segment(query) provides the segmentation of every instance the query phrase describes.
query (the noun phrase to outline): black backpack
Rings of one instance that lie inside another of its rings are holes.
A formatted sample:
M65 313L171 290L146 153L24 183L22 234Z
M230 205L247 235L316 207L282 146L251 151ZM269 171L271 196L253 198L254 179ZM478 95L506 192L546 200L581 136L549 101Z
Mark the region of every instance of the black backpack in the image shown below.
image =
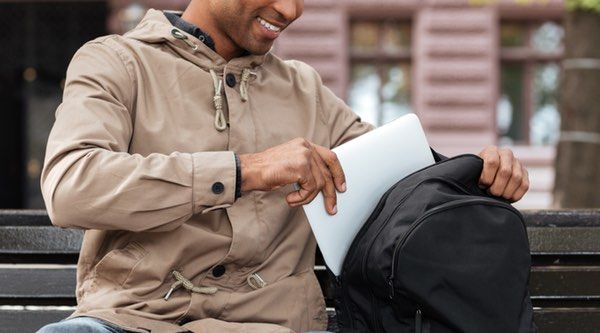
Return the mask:
M369 218L357 235L345 259L341 275L334 278L334 294L338 324L341 332L469 332L477 333L506 332L537 332L533 319L533 311L528 289L528 284L531 261L527 234L522 215L508 203L487 194L477 186L484 161L474 155L462 155L436 163L405 177L385 193Z

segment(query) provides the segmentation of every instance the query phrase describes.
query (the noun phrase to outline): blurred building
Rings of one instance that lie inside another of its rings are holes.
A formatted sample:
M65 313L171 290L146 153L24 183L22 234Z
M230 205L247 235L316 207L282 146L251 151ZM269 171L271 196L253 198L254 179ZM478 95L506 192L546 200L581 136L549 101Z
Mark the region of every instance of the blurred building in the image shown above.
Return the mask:
M0 166L0 208L44 208L40 190L39 181L47 138L54 119L54 113L61 100L66 68L73 54L85 41L107 33L106 20L109 15L109 8L105 1L12 1L0 0L0 151L3 157Z
M530 169L531 190L517 206L524 208L547 208L552 204L555 146L559 133L560 119L557 107L557 92L563 46L563 28L561 22L564 9L562 1L515 0L482 1L466 0L305 0L305 13L278 41L276 53L285 58L295 58L308 62L318 70L327 84L366 120L380 125L410 111L419 115L431 145L442 153L453 155L464 152L477 152L486 145L495 144L511 147ZM484 2L492 5L480 6Z
M495 144L511 147L530 169L531 190L518 206L522 208L547 208L552 202L554 147L558 136L560 120L557 108L557 92L563 46L563 29L561 21L564 9L562 0L305 0L305 11L302 17L288 28L277 41L273 52L284 58L302 60L315 67L327 85L350 105L364 120L381 125L409 112L418 113L431 145L444 154L451 155L466 152L477 152L486 145ZM37 207L41 204L34 188L38 186L40 165L43 157L43 141L52 122L54 109L60 98L59 82L70 57L64 54L61 65L56 67L54 90L46 100L31 92L44 66L34 54L73 53L75 49L64 38L82 27L70 22L78 19L66 18L55 33L63 44L54 44L39 40L45 26L40 23L34 28L13 29L12 41L17 48L26 48L24 55L14 53L7 57L25 57L17 72L21 71L27 97L10 106L25 118L23 155L20 159L26 172L22 179L28 188L23 194L23 207ZM106 31L121 33L133 27L148 8L184 10L189 0L112 0L79 2L80 19L90 24L85 26L90 32L97 22L105 22ZM0 0L0 25L11 19L4 9L7 2ZM53 1L19 4L32 6L53 3ZM89 18L85 13L88 7L97 9ZM95 28L94 33L103 34L103 28ZM19 35L28 31L26 42ZM38 43L45 43L45 50L38 49ZM71 2L56 2L54 8ZM66 45L58 51L56 45Z

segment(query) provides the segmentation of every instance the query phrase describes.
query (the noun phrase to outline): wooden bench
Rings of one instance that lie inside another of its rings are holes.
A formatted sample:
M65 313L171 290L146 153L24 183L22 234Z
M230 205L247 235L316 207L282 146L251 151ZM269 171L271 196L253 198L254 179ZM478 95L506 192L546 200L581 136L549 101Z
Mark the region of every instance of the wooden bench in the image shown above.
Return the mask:
M82 238L82 231L56 228L52 226L45 211L37 210L0 210L0 332L32 332L47 323L60 320L73 311L76 263ZM576 332L581 333L598 331L600 327L600 210L583 210L579 211L525 211L533 261L530 288L535 309L535 320L541 332ZM328 306L332 304L329 291L329 279L321 258L317 256L316 273L322 285ZM330 316L330 331L336 331L335 315L332 308L328 308Z

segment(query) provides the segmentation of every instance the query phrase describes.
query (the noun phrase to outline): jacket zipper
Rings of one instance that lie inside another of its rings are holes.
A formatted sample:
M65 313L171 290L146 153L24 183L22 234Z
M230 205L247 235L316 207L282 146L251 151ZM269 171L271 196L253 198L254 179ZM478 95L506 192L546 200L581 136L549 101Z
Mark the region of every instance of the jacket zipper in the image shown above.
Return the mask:
M391 286L390 297L393 297L395 273L397 262L397 257L400 250L408 238L416 228L422 224L425 219L437 213L460 206L471 205L480 203L504 208L508 209L520 217L523 222L521 213L509 204L503 203L490 198L480 197L474 198L464 199L448 202L427 211L417 219L403 236L400 241L396 243L393 254L391 268L391 273L388 279L388 285ZM522 226L526 233L526 227L522 221Z

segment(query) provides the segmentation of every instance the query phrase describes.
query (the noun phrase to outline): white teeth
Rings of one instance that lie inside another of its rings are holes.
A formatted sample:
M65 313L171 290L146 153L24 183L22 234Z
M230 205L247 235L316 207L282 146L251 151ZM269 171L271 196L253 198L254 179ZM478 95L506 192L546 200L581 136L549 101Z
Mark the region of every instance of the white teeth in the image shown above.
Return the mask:
M259 17L257 18L260 24L269 30L274 32L278 32L282 29L276 26L271 24L263 19Z

